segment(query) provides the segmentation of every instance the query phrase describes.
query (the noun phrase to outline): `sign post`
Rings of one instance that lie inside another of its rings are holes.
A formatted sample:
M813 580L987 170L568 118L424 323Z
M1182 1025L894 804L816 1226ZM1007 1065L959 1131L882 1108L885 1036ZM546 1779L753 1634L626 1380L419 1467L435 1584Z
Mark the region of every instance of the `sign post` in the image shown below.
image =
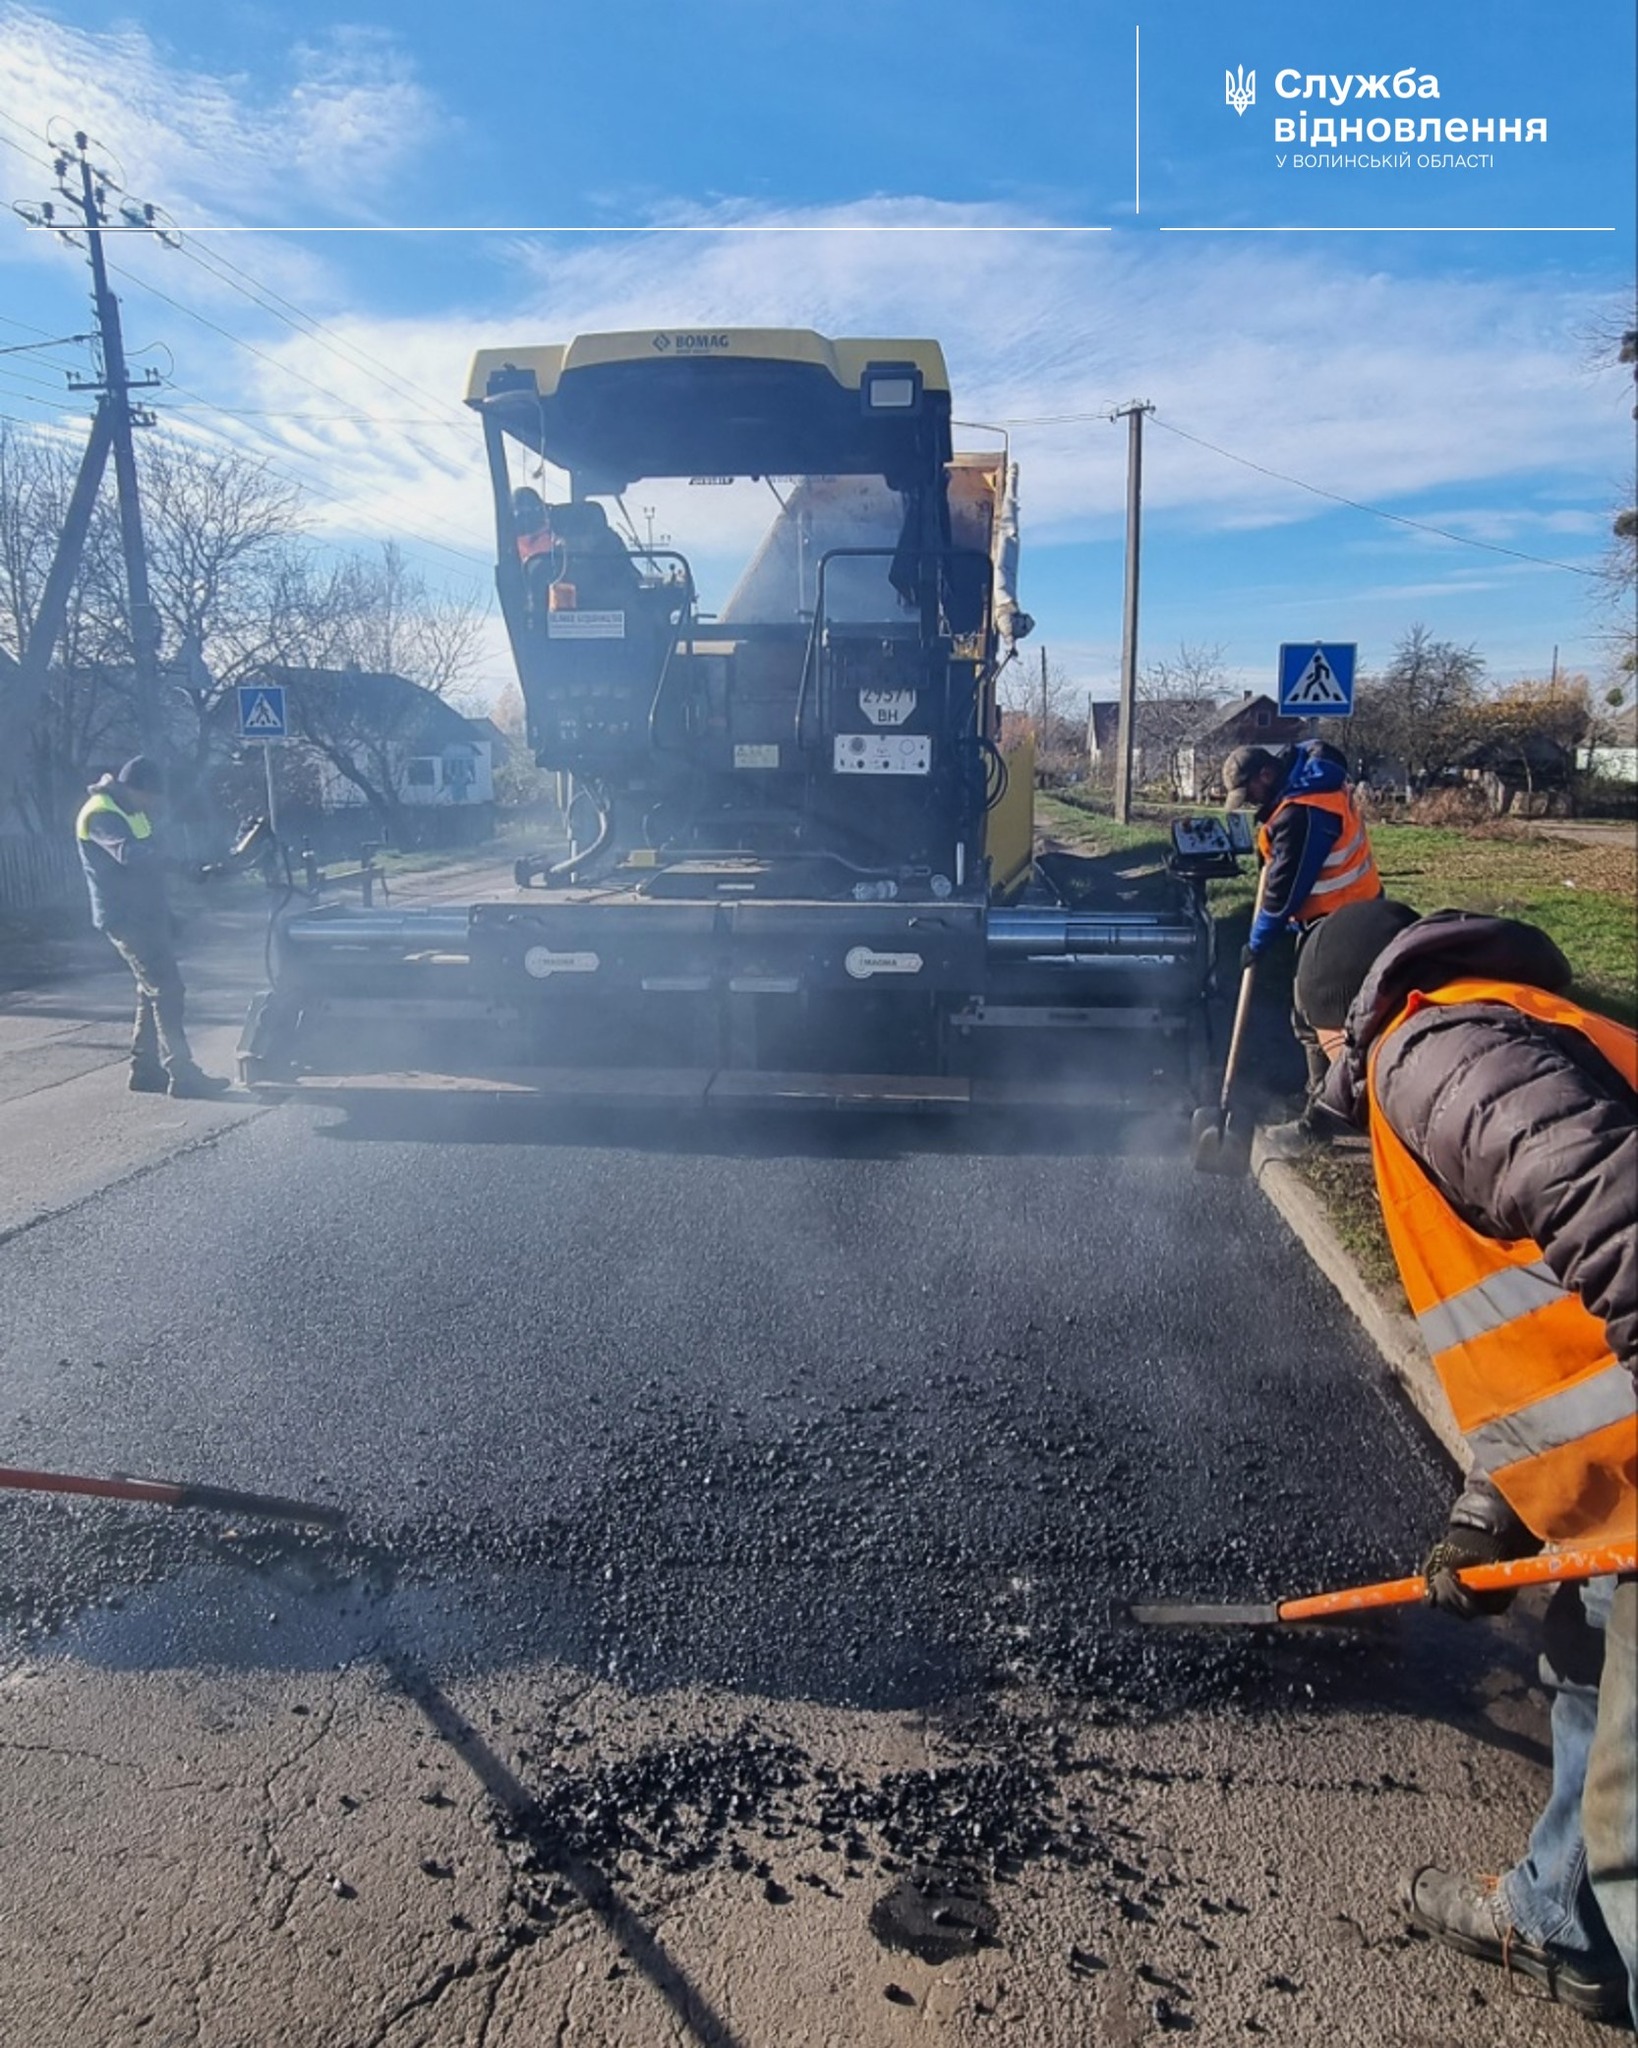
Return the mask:
M268 826L276 839L277 835L276 802L271 745L288 739L286 693L283 684L239 685L236 690L240 739L262 743L267 796Z
M1284 643L1279 650L1278 712L1284 717L1347 716L1352 714L1357 644L1323 642Z

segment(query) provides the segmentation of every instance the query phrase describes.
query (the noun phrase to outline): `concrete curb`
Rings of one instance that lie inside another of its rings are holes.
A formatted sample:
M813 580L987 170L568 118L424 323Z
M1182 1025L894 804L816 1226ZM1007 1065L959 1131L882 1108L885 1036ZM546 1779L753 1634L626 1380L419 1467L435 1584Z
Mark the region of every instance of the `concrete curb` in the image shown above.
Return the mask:
M1469 1455L1412 1317L1386 1303L1367 1282L1324 1213L1312 1191L1288 1163L1267 1157L1259 1131L1252 1142L1251 1164L1252 1176L1372 1341L1392 1376L1461 1472L1466 1470Z

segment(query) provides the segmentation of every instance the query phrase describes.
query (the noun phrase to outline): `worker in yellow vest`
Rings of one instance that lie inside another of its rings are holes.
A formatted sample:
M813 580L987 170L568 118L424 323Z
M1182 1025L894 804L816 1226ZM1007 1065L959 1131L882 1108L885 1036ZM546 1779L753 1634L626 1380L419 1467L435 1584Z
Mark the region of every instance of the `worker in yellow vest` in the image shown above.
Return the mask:
M202 1072L193 1057L184 1025L185 990L175 952L162 846L154 828L164 804L163 772L152 758L137 755L118 772L91 785L76 822L76 842L89 893L93 925L107 936L135 978L137 999L128 1084L131 1090L202 1099L222 1094L231 1083Z
M1347 781L1344 755L1327 743L1315 740L1276 751L1252 745L1234 750L1222 766L1227 809L1248 808L1257 816L1256 844L1262 866L1261 895L1242 957L1242 968L1266 957L1287 931L1295 934L1298 953L1324 918L1347 904L1381 897L1382 887L1366 827L1358 813ZM1305 1107L1298 1119L1264 1131L1263 1140L1270 1157L1294 1157L1326 1139L1328 1130L1314 1108L1328 1068L1309 1022L1295 1003L1290 1018L1307 1069Z
M1638 1034L1568 1000L1569 964L1543 932L1514 920L1444 911L1423 917L1384 899L1350 906L1329 917L1299 958L1296 997L1334 1060L1323 1095L1326 1109L1369 1129L1383 1215L1408 1298L1472 1460L1467 1484L1425 1566L1434 1603L1467 1617L1482 1606L1452 1575L1463 1566L1565 1544L1638 1538ZM1497 1881L1423 1865L1401 1895L1412 1921L1448 1945L1540 1980L1551 1996L1595 2018L1638 2020L1638 1577L1560 1587L1546 1614L1542 1674L1552 1691L1553 1791L1522 1859Z

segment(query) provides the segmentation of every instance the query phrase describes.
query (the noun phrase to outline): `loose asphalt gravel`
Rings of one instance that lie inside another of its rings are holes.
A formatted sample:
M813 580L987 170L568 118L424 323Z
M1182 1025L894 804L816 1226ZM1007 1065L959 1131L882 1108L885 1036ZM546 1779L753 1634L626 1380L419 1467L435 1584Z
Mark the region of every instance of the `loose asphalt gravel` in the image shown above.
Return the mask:
M17 1639L71 1622L81 1654L138 1669L162 1661L325 1668L388 1642L421 1669L496 1669L528 1650L638 1690L695 1683L764 1697L875 1707L940 1707L1029 1685L1121 1722L1217 1701L1254 1711L1381 1694L1385 1651L1372 1637L1164 1636L1125 1619L1138 1597L1247 1599L1397 1573L1415 1562L1449 1495L1448 1475L1327 1290L1250 1184L1192 1175L1177 1115L1071 1130L794 1120L756 1125L526 1122L514 1110L433 1108L363 1120L305 1107L266 1117L24 1233L7 1245L4 1431L18 1463L187 1478L345 1503L354 1519L346 1539L234 1531L210 1520L28 1500L4 1523L4 1608ZM985 1853L1028 1856L1054 1802L1020 1777L958 1787L988 1816ZM693 1756L676 1765L749 1812L781 1767L752 1746L746 1758ZM906 1793L905 1852L952 1855L937 1789ZM583 1848L645 1803L637 1786L587 1782ZM1403 1704L1448 1671L1400 1672Z

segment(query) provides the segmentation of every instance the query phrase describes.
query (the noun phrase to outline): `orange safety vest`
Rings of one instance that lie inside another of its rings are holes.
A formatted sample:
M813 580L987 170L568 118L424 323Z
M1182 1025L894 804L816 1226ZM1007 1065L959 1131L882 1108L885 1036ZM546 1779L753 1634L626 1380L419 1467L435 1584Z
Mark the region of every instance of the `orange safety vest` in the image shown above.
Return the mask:
M1435 1368L1473 1458L1530 1530L1551 1542L1630 1540L1638 1528L1638 1405L1630 1372L1613 1354L1603 1322L1555 1277L1536 1241L1486 1238L1460 1218L1381 1113L1376 1090L1375 1065L1392 1033L1428 1004L1499 1003L1582 1035L1638 1090L1638 1034L1533 986L1467 979L1428 993L1415 992L1372 1049L1368 1066L1371 1138L1379 1197L1403 1283Z
M1283 810L1293 804L1308 805L1334 814L1342 827L1304 902L1289 912L1287 921L1305 925L1349 903L1381 897L1383 889L1365 825L1346 790L1305 793L1281 799L1266 823L1258 827L1257 846L1265 866L1272 854L1272 826Z
M557 545L556 538L549 526L517 535L517 549L520 561L527 562L537 555L550 553Z

